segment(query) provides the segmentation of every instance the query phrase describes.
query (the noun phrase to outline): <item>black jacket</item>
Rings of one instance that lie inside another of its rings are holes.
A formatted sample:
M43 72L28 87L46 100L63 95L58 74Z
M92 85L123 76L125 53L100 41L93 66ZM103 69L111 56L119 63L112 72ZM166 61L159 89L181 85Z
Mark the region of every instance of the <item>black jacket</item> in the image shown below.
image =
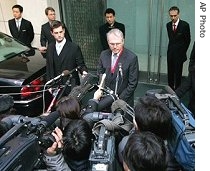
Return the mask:
M40 40L41 46L47 46L45 45L52 43L50 42L55 42L55 40L52 34L51 35L50 24L49 22L46 23L41 26L41 33ZM72 42L72 40L66 27L65 28L65 38L70 41Z
M30 47L31 47L31 42L33 41L34 37L34 32L33 27L30 21L27 20L23 18L22 19L20 27L20 29L18 32L18 28L17 28L15 19L12 19L8 21L10 32L12 36L20 41L26 45Z
M106 35L111 29L116 28L117 28L123 32L124 38L125 36L125 28L124 24L117 22L116 21L112 27L109 27L111 26L107 23L106 23L103 25L99 27L99 32L102 48L104 50L105 50L109 48L109 46L107 42L107 37Z

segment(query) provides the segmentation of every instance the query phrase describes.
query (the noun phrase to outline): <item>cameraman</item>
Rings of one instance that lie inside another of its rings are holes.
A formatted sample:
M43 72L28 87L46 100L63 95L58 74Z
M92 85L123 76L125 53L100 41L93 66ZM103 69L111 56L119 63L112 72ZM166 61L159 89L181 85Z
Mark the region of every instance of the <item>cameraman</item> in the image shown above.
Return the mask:
M148 171L165 171L166 169L166 149L163 140L154 134L148 131L145 132L136 132L130 135L124 150L123 153L123 166L125 171L135 170L136 171L143 171L141 170Z
M51 170L82 171L87 171L89 166L89 156L91 149L92 131L88 124L85 120L81 119L76 119L74 120L70 120L63 132L57 127L53 133L52 132L53 137L54 135L55 141L51 147L50 147L46 150L46 154L44 156L44 160L47 166L47 170Z
M144 97L140 97L137 103L134 108L135 116L133 119L134 127L134 129L140 132L145 131L149 131L153 133L163 139L165 142L167 150L167 171L177 171L181 170L179 165L175 159L172 155L167 146L167 144L166 140L171 133L172 117L170 111L166 105L166 104L162 102L158 99L156 97L148 96L142 96ZM125 136L119 144L118 149L118 154L121 164L123 160L122 157L122 153L130 135L126 136Z

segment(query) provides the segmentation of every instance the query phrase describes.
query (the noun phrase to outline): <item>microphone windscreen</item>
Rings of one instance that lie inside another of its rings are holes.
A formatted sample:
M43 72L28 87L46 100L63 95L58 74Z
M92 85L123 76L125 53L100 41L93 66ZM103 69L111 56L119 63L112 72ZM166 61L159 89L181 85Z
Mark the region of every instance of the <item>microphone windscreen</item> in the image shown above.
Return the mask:
M113 102L117 99L116 95L112 94L111 94L109 95L108 95L102 98L99 102L98 107L98 111L101 111L106 108L111 106Z
M54 123L55 123L56 120L60 117L60 113L57 111L55 111L51 113L47 116L42 118L41 122L42 122L45 127L49 127Z
M80 85L92 84L96 84L98 81L98 77L97 76L90 73L88 73L88 75L87 73L85 77L81 79L81 84Z
M64 70L62 73L63 76L68 76L70 73L70 71L68 70Z
M122 109L123 111L127 111L126 110L127 103L124 101L120 99L117 99L117 100L113 102L111 108L113 114L117 109Z
M176 94L173 89L169 86L165 86L165 89L167 93L174 95Z
M73 98L77 99L78 103L88 92L88 90L93 86L91 84L87 84L83 86L76 86L73 88L68 96L75 97Z

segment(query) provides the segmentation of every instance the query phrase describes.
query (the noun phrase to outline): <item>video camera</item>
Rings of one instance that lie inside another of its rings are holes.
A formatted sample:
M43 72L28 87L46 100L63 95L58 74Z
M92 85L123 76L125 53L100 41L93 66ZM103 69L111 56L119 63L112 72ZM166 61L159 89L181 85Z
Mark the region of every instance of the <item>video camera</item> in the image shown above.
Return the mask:
M117 166L116 153L115 149L118 136L122 134L124 135L122 136L127 135L132 128L133 126L133 120L134 114L133 110L127 103L122 100L119 99L112 103L112 113L110 113L106 119L98 120L99 121L94 124L93 131L94 136L95 135L96 139L94 140L89 158L91 171L113 171L117 170ZM104 113L100 113L96 115L99 116L103 114ZM118 134L115 134L117 130Z
M100 129L99 134L93 144L89 159L91 167L91 171L112 171L116 170L115 167L114 160L115 162L115 136L111 132L106 130L105 126L101 126Z
M29 171L39 168L43 165L42 157L43 155L43 151L47 148L51 146L54 141L52 136L48 133L51 133L53 129L51 128L53 124L59 117L59 112L52 112L48 116L41 118L32 118L26 117L19 115L12 115L5 118L2 121L12 127L0 138L0 171L9 171L13 170L18 171L22 170Z

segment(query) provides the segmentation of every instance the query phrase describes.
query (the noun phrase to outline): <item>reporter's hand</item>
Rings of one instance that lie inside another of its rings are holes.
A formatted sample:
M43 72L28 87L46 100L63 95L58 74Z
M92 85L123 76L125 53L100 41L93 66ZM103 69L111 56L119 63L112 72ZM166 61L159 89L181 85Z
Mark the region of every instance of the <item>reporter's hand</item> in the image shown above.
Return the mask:
M42 46L43 47L39 47L38 50L42 53L46 53L47 49L46 47Z
M103 91L99 88L94 94L93 100L94 99L99 100L102 96L103 95Z
M56 141L52 144L52 146L48 148L46 152L47 152L48 155L55 155L62 150L63 146L63 134L61 130L57 127L56 127L54 131L53 133L52 131L52 134L54 137Z
M83 71L82 73L82 77L83 79L86 75L87 76L88 73L85 71Z

